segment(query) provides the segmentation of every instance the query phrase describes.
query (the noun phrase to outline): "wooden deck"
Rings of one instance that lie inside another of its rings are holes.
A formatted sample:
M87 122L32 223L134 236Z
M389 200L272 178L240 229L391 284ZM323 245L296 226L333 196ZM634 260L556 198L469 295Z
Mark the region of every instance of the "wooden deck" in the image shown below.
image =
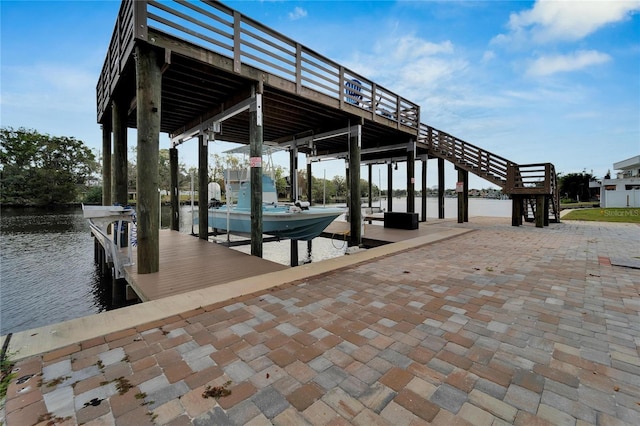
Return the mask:
M143 301L154 300L169 296L230 282L241 279L287 269L287 266L245 254L218 244L207 242L186 234L168 230L160 230L160 271L152 274L138 274L135 264L137 252L133 249L133 258L134 266L125 268L125 279Z

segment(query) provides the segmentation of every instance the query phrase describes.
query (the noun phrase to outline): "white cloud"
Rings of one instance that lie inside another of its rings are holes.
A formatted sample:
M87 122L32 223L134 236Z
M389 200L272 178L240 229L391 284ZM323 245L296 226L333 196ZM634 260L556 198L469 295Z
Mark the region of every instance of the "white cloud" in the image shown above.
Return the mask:
M295 7L295 9L291 12L289 12L288 16L290 20L297 20L303 18L307 16L307 11L304 9L300 7Z
M510 34L501 34L494 38L494 42L501 43L510 43L531 40L537 43L544 43L552 41L572 41L579 40L607 25L628 19L631 15L640 11L640 1L601 1L567 0L560 1L552 0L538 0L531 9L518 13L511 14L508 26Z
M566 72L579 70L592 65L601 64L607 62L611 59L609 55L599 52L591 50L592 51L580 51L567 55L563 55L543 56L535 60L527 70L527 74L531 76L544 76L554 74L560 72Z

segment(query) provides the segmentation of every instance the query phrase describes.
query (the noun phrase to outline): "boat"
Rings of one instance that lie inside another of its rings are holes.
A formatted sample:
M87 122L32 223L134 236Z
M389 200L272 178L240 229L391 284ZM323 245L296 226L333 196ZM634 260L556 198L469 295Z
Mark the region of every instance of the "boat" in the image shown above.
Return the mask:
M308 241L320 235L325 228L336 218L345 213L343 208L310 207L308 202L297 201L290 204L282 204L278 203L275 183L273 178L265 174L262 178L263 192L262 223L264 235L265 234L287 239ZM251 183L249 179L231 178L231 172L225 172L225 185L227 189L227 196L230 200L235 192L237 199L237 204L224 204L215 198L210 201L208 211L208 225L216 231L222 230L238 234L251 234ZM235 176L242 174L236 172Z

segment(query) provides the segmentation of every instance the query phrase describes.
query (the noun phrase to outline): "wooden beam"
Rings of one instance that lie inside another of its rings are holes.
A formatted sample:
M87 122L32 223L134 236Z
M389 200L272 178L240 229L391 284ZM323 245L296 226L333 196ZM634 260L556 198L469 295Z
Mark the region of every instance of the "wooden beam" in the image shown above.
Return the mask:
M544 220L545 204L545 200L544 202L545 196L543 195L536 195L536 204L535 219L535 223L536 227L541 228L545 227L544 226Z
M255 100L250 109L249 119L250 141L250 164L251 194L251 255L259 257L263 257L263 213L262 209L263 191L262 176L263 172L262 165L263 125L262 94L263 90L261 85L255 86Z
M392 205L393 195L393 165L390 161L387 166L387 202L387 209L388 213L393 211Z
M200 239L208 240L208 158L208 141L204 133L198 134L198 224L198 235Z
M415 213L415 141L411 140L407 147L407 213Z
M360 191L360 159L361 137L361 126L357 125L354 132L350 132L349 143L349 181L348 181L350 197L349 213L350 219L350 246L360 246L362 242L362 234L361 230L362 220L361 200Z
M137 106L137 215L138 222L137 237L138 250L137 269L139 274L153 273L159 271L159 216L160 212L159 199L159 139L161 115L161 90L162 76L156 51L144 42L139 42L135 47L136 76L137 88L136 92Z
M445 192L445 178L444 163L444 159L438 157L438 163L437 161L438 167L438 219L445 219L445 208L444 204Z
M422 180L421 185L422 191L421 202L422 218L422 222L427 222L427 191L428 193L427 186L427 157L425 154L422 159L422 171L421 176Z
M169 148L170 164L170 187L171 195L170 193L171 213L171 229L179 232L179 196L178 173L178 150L175 148Z
M102 205L112 205L111 196L111 183L112 179L111 156L111 123L106 123L102 125Z
M128 172L127 149L127 112L126 107L120 99L115 99L112 103L112 118L113 140L112 173L112 178L111 203L117 203L124 205L128 205Z

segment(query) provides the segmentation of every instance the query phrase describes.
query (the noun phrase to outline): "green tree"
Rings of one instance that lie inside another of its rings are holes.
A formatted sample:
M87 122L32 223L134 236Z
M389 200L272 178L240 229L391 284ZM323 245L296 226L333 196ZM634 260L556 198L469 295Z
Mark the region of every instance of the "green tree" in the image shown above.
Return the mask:
M578 201L589 201L590 195L589 182L594 179L591 174L584 172L580 173L571 173L559 176L559 189L561 197L563 197Z
M15 129L3 126L0 130L0 203L31 205L45 205L75 202L89 179L98 168L95 156L83 142L71 137L56 137L23 128Z

